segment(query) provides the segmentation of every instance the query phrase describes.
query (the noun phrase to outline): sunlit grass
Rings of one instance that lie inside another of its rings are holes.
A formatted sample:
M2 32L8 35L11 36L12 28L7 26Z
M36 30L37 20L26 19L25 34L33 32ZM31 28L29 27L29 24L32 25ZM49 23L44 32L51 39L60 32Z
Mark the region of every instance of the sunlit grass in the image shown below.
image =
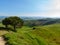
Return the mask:
M9 31L9 32L5 34L5 36L8 40L7 41L9 45L60 45L60 24L53 24L53 25L39 26L34 27L37 28L33 30L31 27L24 26L21 28L17 28L17 32Z

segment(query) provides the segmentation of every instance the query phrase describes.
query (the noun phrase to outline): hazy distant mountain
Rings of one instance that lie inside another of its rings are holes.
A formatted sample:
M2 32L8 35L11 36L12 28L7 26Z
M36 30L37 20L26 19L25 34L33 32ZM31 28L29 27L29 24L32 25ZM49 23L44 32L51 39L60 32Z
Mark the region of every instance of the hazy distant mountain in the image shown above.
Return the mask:
M24 20L35 20L43 18L44 17L30 17L29 17L24 16L19 18L22 18ZM3 19L7 17L8 16L0 16L0 19Z
M47 17L30 17L24 16L20 16L20 18L22 18L24 20L34 20L43 19L47 19ZM9 16L0 16L0 20L5 18ZM48 19L49 19L49 18L48 17ZM52 19L52 18L51 17L51 19Z
M6 18L8 16L0 16L0 19Z
M51 18L39 17L29 17L23 16L25 17L19 17L22 18L24 20L26 20L30 23L31 22L32 23L37 23L35 24L40 23L37 25L45 25L57 23L60 23L60 18ZM6 18L8 16L0 16L0 21L1 23L2 19ZM29 20L32 20L29 22L28 19Z
M42 19L44 17L21 17L22 19L27 20L33 20Z

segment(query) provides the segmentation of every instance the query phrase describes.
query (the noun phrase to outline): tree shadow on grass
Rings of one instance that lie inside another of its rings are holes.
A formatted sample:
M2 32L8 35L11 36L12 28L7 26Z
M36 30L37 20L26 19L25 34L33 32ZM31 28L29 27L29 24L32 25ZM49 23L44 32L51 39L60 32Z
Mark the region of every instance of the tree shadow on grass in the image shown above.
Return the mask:
M0 30L10 31L14 31L14 30L10 28L0 27Z

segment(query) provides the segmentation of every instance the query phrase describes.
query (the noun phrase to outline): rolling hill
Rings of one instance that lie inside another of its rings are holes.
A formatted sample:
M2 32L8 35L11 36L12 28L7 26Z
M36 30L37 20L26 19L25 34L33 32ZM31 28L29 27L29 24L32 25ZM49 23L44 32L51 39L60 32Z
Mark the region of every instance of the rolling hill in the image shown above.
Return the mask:
M6 38L9 45L60 45L60 24L51 24L53 25L40 26L34 27L37 29L35 29L28 27L24 26L24 27L20 29L20 28L17 29L17 33L10 31L9 33L5 34L5 38Z

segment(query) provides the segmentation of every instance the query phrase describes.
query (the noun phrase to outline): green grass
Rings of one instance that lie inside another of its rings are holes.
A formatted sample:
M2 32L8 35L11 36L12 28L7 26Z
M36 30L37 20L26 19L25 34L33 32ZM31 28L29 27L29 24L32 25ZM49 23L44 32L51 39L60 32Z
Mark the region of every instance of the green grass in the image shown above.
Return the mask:
M1 23L0 22L0 27L4 27L5 26Z
M34 31L32 28L24 26L20 29L19 27L17 30L17 32L14 32L10 31L6 34L5 35L5 36L7 39L8 44L11 45L60 45L60 24L54 24L52 25L40 26L36 26L36 29Z

